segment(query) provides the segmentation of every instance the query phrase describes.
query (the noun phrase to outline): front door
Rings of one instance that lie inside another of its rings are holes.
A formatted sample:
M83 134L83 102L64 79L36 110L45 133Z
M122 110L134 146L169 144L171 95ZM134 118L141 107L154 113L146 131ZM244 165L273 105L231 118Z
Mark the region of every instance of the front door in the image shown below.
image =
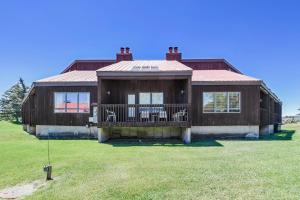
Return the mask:
M130 118L134 118L135 116L136 111L135 110L135 106L136 102L135 98L136 100L135 94L128 94L127 103L128 101L128 117Z
M99 122L97 120L98 116L97 118L98 114L98 110L97 106L93 106L93 123L97 124L95 123Z

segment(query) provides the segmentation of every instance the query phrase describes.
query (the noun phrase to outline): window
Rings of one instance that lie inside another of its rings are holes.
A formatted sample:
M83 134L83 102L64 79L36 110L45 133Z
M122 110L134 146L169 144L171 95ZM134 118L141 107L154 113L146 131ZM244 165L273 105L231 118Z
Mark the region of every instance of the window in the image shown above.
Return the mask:
M240 93L238 92L229 92L228 95L229 95L228 100L229 98L229 112L240 112Z
M163 93L161 92L157 92L149 93L151 92L146 93L142 92L144 93L139 93L139 104L163 104Z
M203 112L206 113L239 113L240 111L240 92L204 92L203 95Z
M78 93L72 92L68 93L66 93L66 110L67 108L66 112L70 113L74 113L78 112Z
M214 93L203 93L203 111L206 112L214 112Z
M135 117L135 112L136 114L135 105L134 107L135 103L136 100L135 99L136 95L134 94L128 94L128 105L134 105L132 106L128 106L128 117Z
M139 93L139 104L153 104L151 105L163 104L163 93L161 92L151 92L153 93L147 92L142 92L144 93ZM145 107L140 107L140 111L153 112L157 112L163 109L163 107L156 106L152 107L154 106L147 107L149 106Z
M55 104L54 102L55 107L54 112L66 112L65 100L66 96L65 98L65 93L57 92L58 93L54 93L54 98Z
M139 93L139 104L151 104L151 99L150 96L151 98L151 93Z
M214 95L214 100L215 102L214 107L214 111L217 112L227 112L228 101L227 100L227 93L225 92L216 92Z
M55 92L54 95L54 112L57 113L89 113L90 111L90 93L86 92Z
M152 100L151 98L152 102L150 103L155 104L163 104L163 93L161 92L155 92L157 93L152 93Z

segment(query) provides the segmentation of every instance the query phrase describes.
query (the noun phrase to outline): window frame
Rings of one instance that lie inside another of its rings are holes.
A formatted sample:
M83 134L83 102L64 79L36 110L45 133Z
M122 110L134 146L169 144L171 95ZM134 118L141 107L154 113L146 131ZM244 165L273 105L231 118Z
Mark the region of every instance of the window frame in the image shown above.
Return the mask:
M141 93L149 93L150 95L150 103L148 104L141 104L142 105L163 105L164 103L165 98L164 100L165 95L164 97L164 92L160 91L155 92L157 91L154 92L139 92L138 95L139 100L138 98L138 104L140 104L140 96ZM153 104L152 94L154 93L161 93L162 95L162 104Z
M242 107L241 96L241 92L239 91L217 91L211 92L207 91L202 93L202 113L207 114L238 114L242 112ZM215 94L217 93L226 93L227 99L227 111L225 112L216 112L216 105ZM213 93L213 98L214 110L213 112L209 111L205 111L204 108L204 94L207 93ZM238 93L239 95L239 111L231 111L230 113L230 104L229 99L230 93Z
M53 95L53 112L56 114L90 114L91 112L91 111L90 92L76 92L70 91L72 92L54 92ZM68 93L77 93L77 105L76 112L68 112L67 103L67 99ZM78 112L80 111L79 104L80 103L79 101L80 97L79 97L81 93L86 94L88 94L88 111L86 112ZM63 94L64 98L64 110L62 111L56 111L57 108L55 107L56 105L56 94L60 94L58 93Z

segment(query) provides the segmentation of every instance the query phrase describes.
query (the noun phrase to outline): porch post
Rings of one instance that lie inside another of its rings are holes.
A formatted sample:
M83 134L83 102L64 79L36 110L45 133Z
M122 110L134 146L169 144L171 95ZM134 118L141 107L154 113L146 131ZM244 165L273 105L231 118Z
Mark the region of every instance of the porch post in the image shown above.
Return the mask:
M191 128L187 127L188 128L183 128L182 134L182 138L183 142L187 144L191 143Z
M110 135L107 129L105 132L103 128L98 128L98 142L101 143L105 142L106 141L110 138Z
M98 96L97 101L98 111L97 115L98 123L97 121L98 127L99 128L101 124L101 102L102 104L101 99L101 94L102 90L101 86L102 87L101 79L98 75L98 81L97 92Z
M187 80L187 89L188 97L187 95L188 99L187 98L188 102L188 119L189 125L190 127L192 123L191 120L192 120L191 116L191 112L192 98L192 87L191 80L191 76L189 76Z

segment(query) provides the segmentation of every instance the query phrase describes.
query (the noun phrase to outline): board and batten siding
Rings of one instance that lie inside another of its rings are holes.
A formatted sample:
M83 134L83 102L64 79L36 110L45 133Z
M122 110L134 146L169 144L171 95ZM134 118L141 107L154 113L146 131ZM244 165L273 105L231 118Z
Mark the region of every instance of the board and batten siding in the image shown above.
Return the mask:
M88 113L54 113L54 92L90 92L90 103L97 103L97 86L54 86L44 87L36 87L36 94L35 92L36 100L36 112L35 110L36 118L36 125L53 125L76 126L85 126L88 122L90 114ZM90 108L90 112L92 113L92 108Z
M260 125L260 91L259 86L252 85L218 86L210 86L192 85L192 126L208 126L253 125ZM25 122L29 122L36 125L54 125L77 126L83 126L87 124L90 114L82 113L54 113L54 92L90 92L90 103L97 103L97 86L61 86L41 87L35 87L35 94L30 99L34 97L34 101L28 101L23 107L23 115ZM203 113L203 92L221 92L224 91L234 91L241 92L241 113ZM105 103L127 103L123 96L128 92L133 92L134 88L126 90L129 85L125 84L115 85L109 82L105 82L108 84L103 88L111 90L113 102L108 102L111 97L105 97L105 91L101 91L103 92L102 96ZM166 87L169 84L157 82L157 86L161 85L161 87L155 87L155 90L164 86L168 89L165 94L170 94L169 92L177 94L174 96L170 96L166 103L181 103L181 101L175 97L179 94L179 88L184 87L184 84L178 84L182 87L177 87L172 92L171 87ZM29 108L29 102L34 104L34 112L28 112ZM142 87L140 91L144 90L147 84L141 84ZM121 85L123 86L122 90L116 90ZM124 91L122 93L115 96L118 91ZM28 116L29 113L36 115L34 116Z
M187 92L181 95L181 90L187 91L187 80L129 80L110 80L102 79L101 82L102 87L101 88L101 103L106 104L127 104L127 94L136 94L136 103L138 103L138 98L139 92L163 92L164 96L164 104L181 103L187 103ZM107 95L107 91L110 91L110 95Z
M192 126L220 126L243 125L259 125L260 121L259 119L260 107L260 90L259 86L255 85L201 85L192 85ZM203 113L203 92L232 92L241 92L241 113Z

